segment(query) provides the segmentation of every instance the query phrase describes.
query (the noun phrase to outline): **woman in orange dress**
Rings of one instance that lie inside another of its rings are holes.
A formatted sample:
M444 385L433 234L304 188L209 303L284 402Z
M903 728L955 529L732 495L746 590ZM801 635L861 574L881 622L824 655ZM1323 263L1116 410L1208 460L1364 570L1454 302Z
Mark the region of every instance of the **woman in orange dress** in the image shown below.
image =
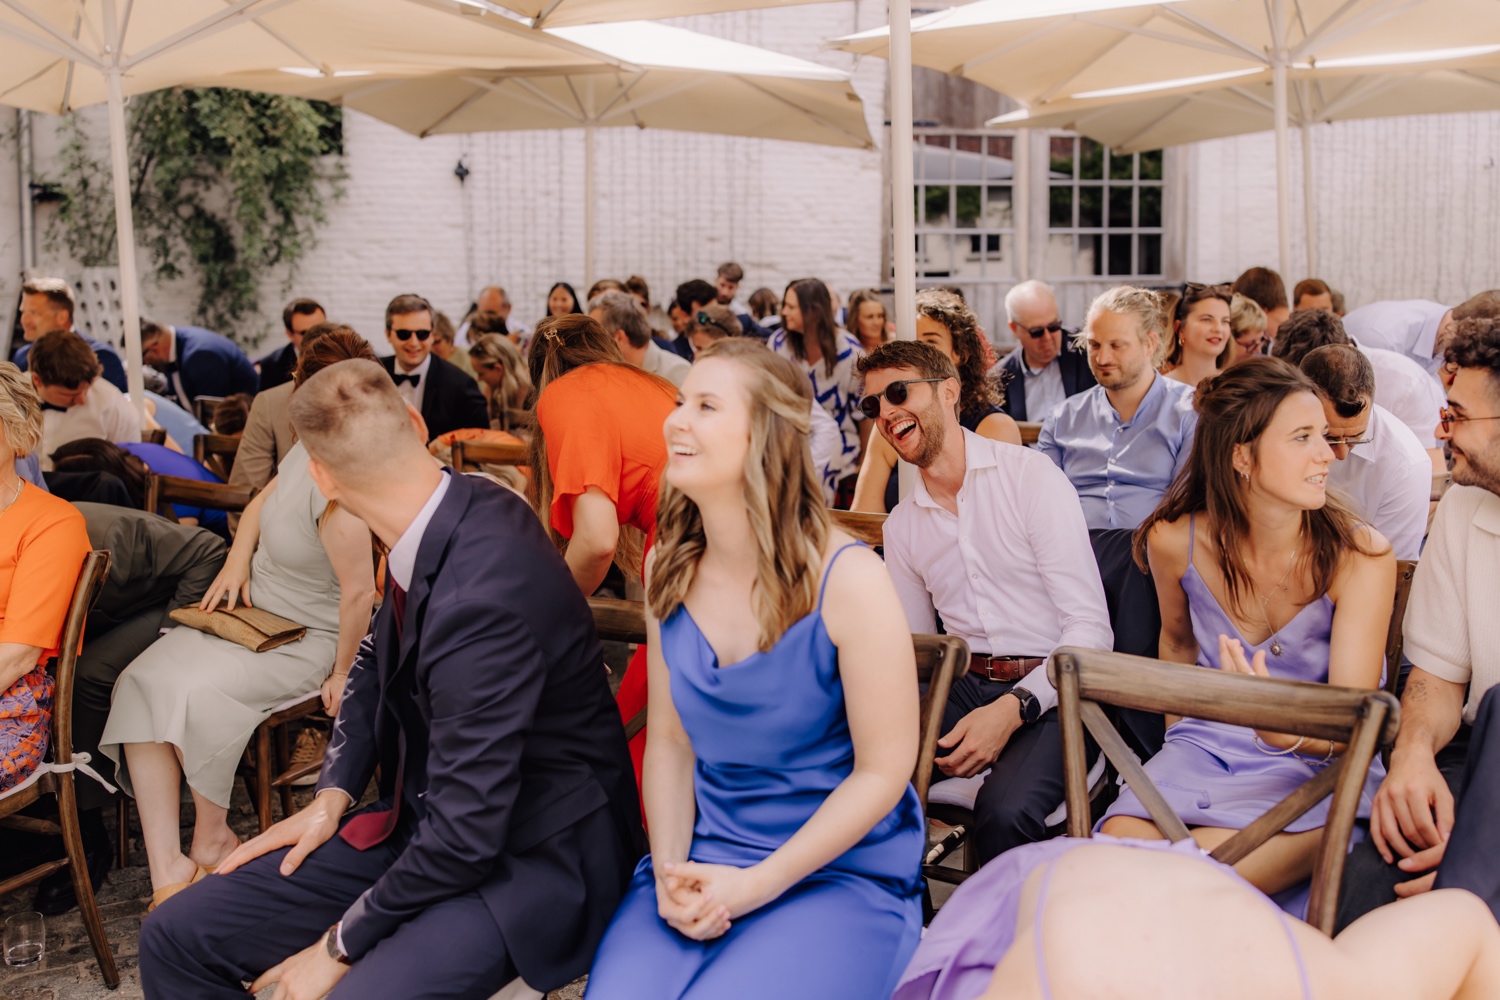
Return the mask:
M531 442L531 464L539 514L561 546L565 539L564 557L585 596L594 594L614 563L628 578L639 577L644 555L654 541L659 488L667 457L662 425L676 406L677 390L670 382L625 362L612 336L588 315L571 314L546 318L535 329L529 360L531 378L537 392L536 429ZM630 663L616 698L626 724L646 706L645 646L641 646ZM646 735L644 729L631 740L630 750L639 783Z

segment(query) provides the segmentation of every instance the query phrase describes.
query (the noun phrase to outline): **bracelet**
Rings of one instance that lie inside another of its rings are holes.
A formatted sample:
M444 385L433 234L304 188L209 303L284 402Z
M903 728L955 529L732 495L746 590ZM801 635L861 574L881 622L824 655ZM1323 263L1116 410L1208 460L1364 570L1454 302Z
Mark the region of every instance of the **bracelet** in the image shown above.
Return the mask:
M1335 745L1334 741L1328 739L1328 750L1325 756L1320 759L1308 757L1299 754L1297 758L1311 765L1326 765L1332 760L1335 750Z
M1275 751L1270 750L1263 744L1257 732L1254 736L1254 742L1257 749L1264 754L1271 756L1283 756L1295 753L1306 741L1306 737L1299 737L1298 741L1291 747L1285 750Z

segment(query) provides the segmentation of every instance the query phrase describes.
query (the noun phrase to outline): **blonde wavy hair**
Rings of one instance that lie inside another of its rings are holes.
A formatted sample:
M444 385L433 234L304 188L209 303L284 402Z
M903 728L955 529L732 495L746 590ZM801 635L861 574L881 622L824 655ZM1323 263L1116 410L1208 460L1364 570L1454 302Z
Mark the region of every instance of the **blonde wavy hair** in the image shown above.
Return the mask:
M36 451L42 441L42 414L40 402L29 376L11 362L0 362L0 426L3 430L6 440L16 457L24 458Z
M812 396L806 377L788 360L771 352L757 341L727 337L698 352L697 360L720 359L735 363L748 377L747 400L750 410L750 443L744 469L744 500L757 550L756 580L752 598L759 627L758 649L768 651L790 626L813 611L817 602L820 566L832 525L808 445ZM701 514L696 503L664 481L659 502L655 561L647 599L657 620L663 620L682 605L707 544Z

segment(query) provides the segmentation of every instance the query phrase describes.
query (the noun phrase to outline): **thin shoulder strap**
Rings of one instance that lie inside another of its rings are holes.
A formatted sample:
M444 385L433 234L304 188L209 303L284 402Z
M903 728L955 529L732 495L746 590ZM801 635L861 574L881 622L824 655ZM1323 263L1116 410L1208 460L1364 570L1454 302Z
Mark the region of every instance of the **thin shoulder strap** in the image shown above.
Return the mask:
M1060 858L1051 859L1045 868L1037 896L1032 925L1038 979L1043 1000L1052 1000L1044 950L1042 923L1043 913L1053 873Z
M826 564L822 582L820 588L817 607L820 613L829 575L836 561L843 552L853 547L866 547L863 542L855 541L842 546L836 550L828 560Z
M1196 532L1195 528L1196 516L1195 512L1190 514L1189 531L1188 565L1192 565Z

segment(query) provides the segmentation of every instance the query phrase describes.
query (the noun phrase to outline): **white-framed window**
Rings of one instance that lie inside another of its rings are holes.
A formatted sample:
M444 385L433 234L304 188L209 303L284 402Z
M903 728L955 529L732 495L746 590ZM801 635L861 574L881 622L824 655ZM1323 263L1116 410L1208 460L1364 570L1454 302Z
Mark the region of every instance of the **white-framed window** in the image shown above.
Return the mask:
M919 282L945 278L954 281L1014 281L1017 276L1014 210L1014 133L989 130L963 130L940 128L916 128L914 146L916 201L917 274Z
M1115 154L1094 140L1059 132L1048 137L1048 221L1044 276L1050 278L1161 279L1163 272L1163 155L1160 150L1131 154Z

